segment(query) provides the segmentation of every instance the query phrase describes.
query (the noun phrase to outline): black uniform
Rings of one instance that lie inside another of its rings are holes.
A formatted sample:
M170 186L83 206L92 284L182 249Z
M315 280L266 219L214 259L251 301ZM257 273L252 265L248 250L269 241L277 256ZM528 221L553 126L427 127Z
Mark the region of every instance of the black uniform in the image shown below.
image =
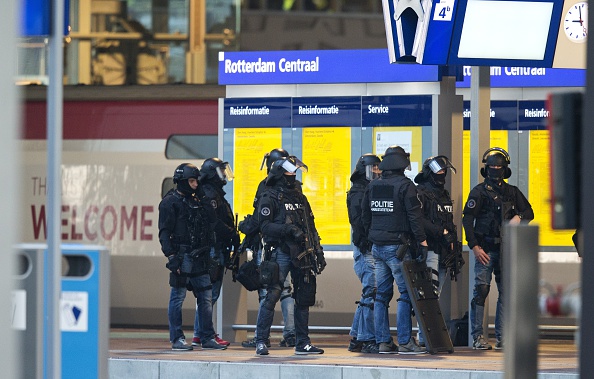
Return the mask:
M365 230L362 221L362 208L361 206L366 188L369 183L370 182L363 177L353 180L353 184L347 194L347 208L349 220L352 230L352 243L364 254L371 251L371 246L366 236Z
M423 205L423 211L424 215L423 224L427 237L428 249L434 252L440 256L440 262L446 250L450 248L445 246L454 241L444 241L444 228L453 238L457 233L457 228L453 221L453 203L449 193L443 186L439 186L429 181L421 182L417 187L419 197Z
M310 205L306 197L301 193L297 184L288 182L286 178L282 177L271 186L267 186L258 200L258 210L259 224L263 239L266 260L278 263L278 277L273 276L272 282L267 285L266 296L260 304L256 333L257 343L263 343L269 338L271 325L273 320L274 308L280 297L286 276L290 272L293 283L295 303L294 315L295 321L296 349L311 348L308 330L309 307L315 304L316 280L316 274L320 272L325 265L323 253Z
M238 247L239 243L239 237L235 228L235 222L232 210L230 205L224 197L226 193L223 189L223 182L217 180L214 183L210 181L202 182L200 186L204 195L205 201L209 203L214 210L215 216L210 220L213 225L216 236L215 251L215 259L218 263L218 272L212 270L213 281L221 281L224 265L228 263L232 246Z
M211 286L208 271L209 252L214 243L214 236L209 219L214 216L212 209L192 194L184 196L177 190L170 190L159 204L159 239L163 252L169 259L167 266L170 270L170 281L171 291L168 311L170 338L174 349L191 350L191 346L187 347L182 327L182 307L186 294L186 286L192 290L197 300L198 312L202 315L201 332L200 337L204 346L212 340L215 334L212 322Z
M527 199L517 187L502 181L499 185L487 178L484 182L474 187L469 194L463 213L463 224L468 245L471 249L477 245L481 246L485 251L494 250L498 251L500 247L501 227L503 221L508 221L517 215L524 221L530 221L534 219L533 209Z
M412 238L419 243L427 239L423 226L423 216L419 199L414 183L402 173L398 173L391 171L385 171L380 178L371 182L366 190L362 204L362 220L369 239L373 244L382 245L402 245L402 237Z
M494 274L499 293L496 312L495 323L496 349L502 347L503 318L503 310L502 299L503 285L501 275L501 230L503 222L510 220L517 215L524 221L531 221L534 217L532 207L526 198L518 188L505 182L487 178L484 182L474 187L470 193L464 209L462 222L465 230L468 245L471 249L479 245L489 256L489 262L485 265L477 259L475 263L475 283L470 313L471 332L474 340L473 345L474 349L491 349L490 345L485 342L483 329L484 304L490 289L491 278Z

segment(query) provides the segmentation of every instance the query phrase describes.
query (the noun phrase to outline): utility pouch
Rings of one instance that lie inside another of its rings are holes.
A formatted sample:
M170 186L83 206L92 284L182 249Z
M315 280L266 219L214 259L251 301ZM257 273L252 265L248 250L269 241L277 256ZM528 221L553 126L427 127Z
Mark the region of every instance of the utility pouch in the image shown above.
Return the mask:
M179 275L172 272L170 274L169 283L170 287L177 288L182 288L187 286L188 281L188 277L184 275L184 276Z
M240 282L248 291L252 291L257 290L261 288L260 279L260 273L256 262L253 258L252 260L244 262L239 268L238 272L236 276L236 280Z
M263 286L270 286L279 283L279 266L277 262L271 261L263 261L260 265L260 284Z
M210 258L209 263L209 274L211 282L212 283L214 283L221 280L223 276L224 272L224 266L220 264L218 260Z
M303 274L298 277L294 282L295 289L293 293L293 296L297 305L306 306L312 306L315 304L316 292L317 287L316 284L316 276L312 275L307 275Z
M182 274L188 274L192 273L193 265L193 261L192 257L188 254L184 254L182 261L181 267L180 269Z

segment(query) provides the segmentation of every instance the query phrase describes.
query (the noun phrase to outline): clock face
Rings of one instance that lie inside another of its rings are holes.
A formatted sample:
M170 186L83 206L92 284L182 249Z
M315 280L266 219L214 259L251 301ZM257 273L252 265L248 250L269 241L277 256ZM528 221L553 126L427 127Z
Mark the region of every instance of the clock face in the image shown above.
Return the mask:
M563 20L563 27L566 35L569 40L578 43L582 43L586 41L588 32L588 2L579 2L570 7Z

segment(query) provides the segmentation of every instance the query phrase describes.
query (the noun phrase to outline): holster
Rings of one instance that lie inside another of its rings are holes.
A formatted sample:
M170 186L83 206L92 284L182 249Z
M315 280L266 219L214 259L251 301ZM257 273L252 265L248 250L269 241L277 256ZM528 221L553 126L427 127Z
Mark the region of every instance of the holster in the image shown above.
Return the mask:
M176 288L182 288L187 286L188 281L188 277L184 275L179 275L172 272L170 273L169 284L170 286Z
M224 265L220 264L218 260L211 258L209 260L209 274L211 282L212 283L222 280L224 272Z
M306 306L313 306L315 303L317 286L316 283L316 276L307 273L300 270L300 274L295 278L293 280L294 289L293 296L297 305Z
M401 244L396 252L396 256L399 260L403 260L406 254L409 250L411 245L411 241L407 234L403 233L402 232L400 236Z
M270 286L279 283L279 266L277 262L273 261L268 261L264 260L266 261L261 262L259 269L260 273L260 284L263 286Z

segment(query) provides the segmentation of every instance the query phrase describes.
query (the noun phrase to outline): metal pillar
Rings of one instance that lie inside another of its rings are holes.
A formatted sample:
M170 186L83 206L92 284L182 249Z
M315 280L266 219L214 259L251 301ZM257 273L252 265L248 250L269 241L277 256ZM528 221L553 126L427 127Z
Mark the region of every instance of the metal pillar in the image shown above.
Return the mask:
M47 222L48 232L47 236L49 269L47 275L47 291L48 295L46 329L46 377L56 379L61 378L61 338L59 314L59 307L61 288L61 191L61 170L63 103L63 58L64 16L65 4L64 0L52 0L52 27L49 45L49 82L47 100L47 155L48 159L47 168L48 182L47 205Z
M505 295L504 314L504 331L503 335L504 347L504 370L506 379L537 379L538 332L538 321L539 311L538 302L539 280L539 265L538 261L539 249L538 234L539 230L538 226L528 225L505 225L502 252L503 286Z
M2 376L8 378L18 378L18 364L21 360L19 349L15 348L15 334L12 328L12 312L15 306L12 298L15 256L13 247L19 232L19 226L23 222L17 214L17 205L20 204L19 199L18 185L21 181L20 157L17 150L18 142L17 138L20 122L17 110L19 94L16 88L14 78L16 71L17 54L15 33L17 29L16 20L20 19L17 12L17 1L0 1L0 49L5 59L0 59L0 95L3 99L0 103L0 117L1 121L0 136L0 158L5 164L0 165L0 177L5 178L10 178L13 184L2 186L0 201L0 208L2 212L0 216L0 245L3 249L3 254L0 254L0 303L4 305L4 311L0 313L0 339L2 343L0 349L0 365L2 369Z
M471 94L470 107L471 111L470 128L470 189L482 182L480 171L482 165L482 154L488 149L490 142L490 67L473 66L471 78ZM469 282L469 300L468 309L470 309L470 303L473 297L474 281L474 271L475 259L474 254L471 250L469 254L468 264L469 274L468 278ZM469 346L472 345L471 322L469 322ZM485 315L488 319L488 303L485 303ZM484 325L485 335L488 335L488 325Z
M584 163L581 167L582 186L581 193L581 226L583 233L582 289L582 311L579 332L581 334L579 351L580 357L580 378L588 378L594 371L594 361L591 357L594 346L594 340L590 337L594 335L594 324L586 321L594 318L594 303L590 300L588 295L593 293L594 289L594 258L593 254L594 246L594 225L590 220L594 212L594 200L590 194L594 184L594 172L590 169L589 165ZM587 45L586 91L584 101L582 132L582 162L594 162L594 151L591 147L591 142L594 137L594 130L592 126L594 121L594 106L584 106L594 104L594 38L588 38ZM590 7L588 17L594 17L594 7Z

